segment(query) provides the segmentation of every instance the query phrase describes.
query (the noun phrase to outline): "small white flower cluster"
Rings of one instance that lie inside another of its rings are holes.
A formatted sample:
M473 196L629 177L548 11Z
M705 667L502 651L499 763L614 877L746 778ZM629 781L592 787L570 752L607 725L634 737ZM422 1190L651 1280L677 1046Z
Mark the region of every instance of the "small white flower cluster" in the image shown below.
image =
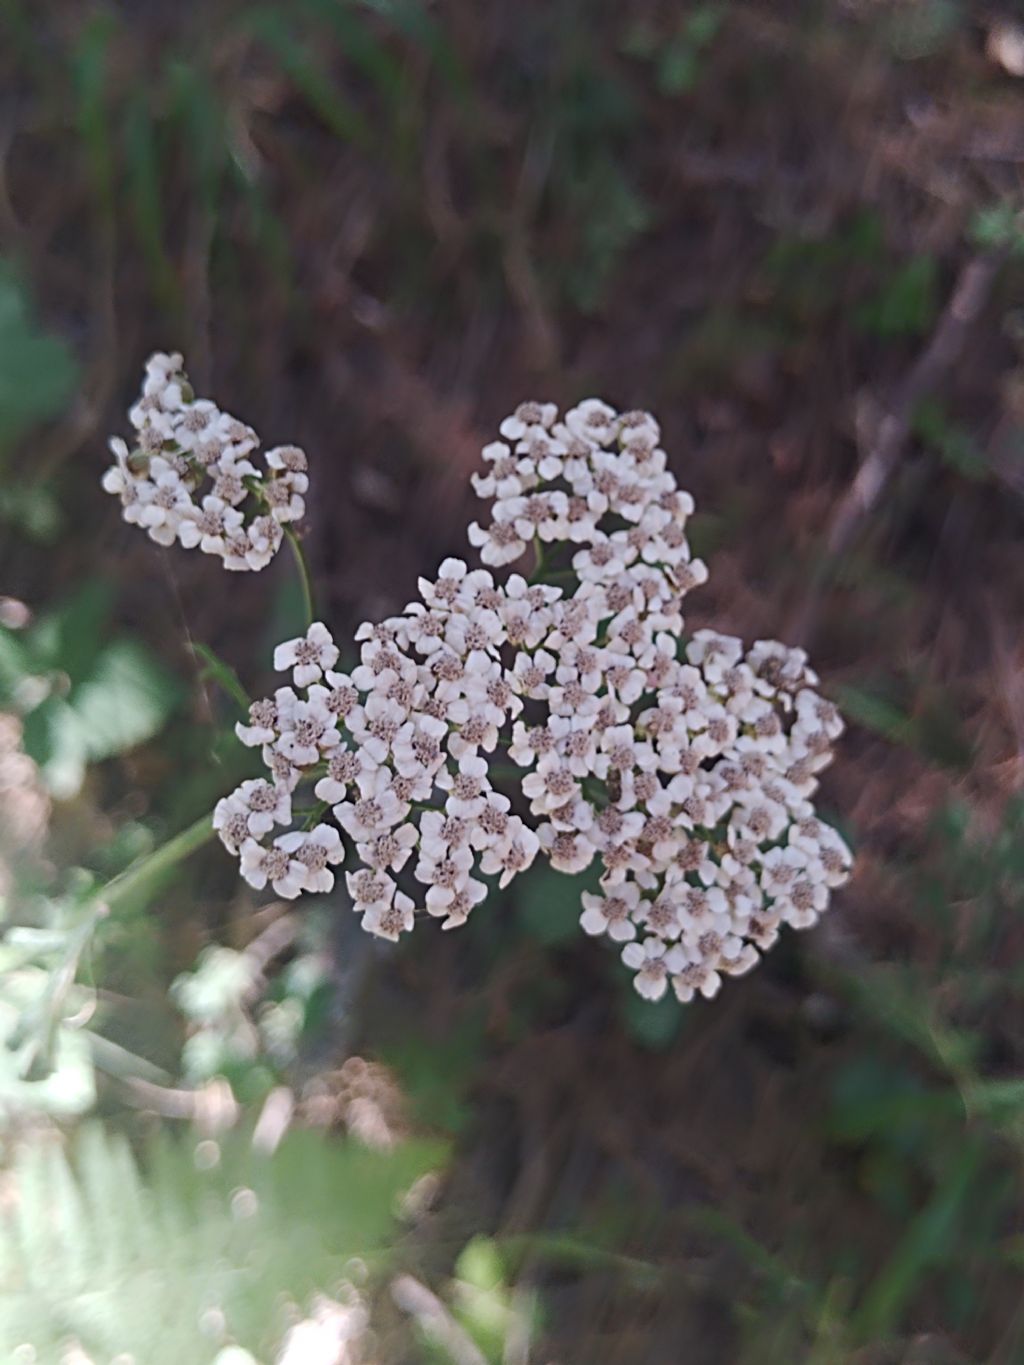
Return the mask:
M225 569L239 571L264 569L281 547L285 525L303 517L308 480L306 455L297 446L281 446L265 452L263 471L252 462L261 442L255 431L208 400L195 397L184 370L182 355L157 353L148 360L142 392L128 415L136 434L131 446L118 436L109 440L114 463L103 476L103 489L120 497L126 522L144 527L151 539L164 547L176 543L221 557Z
M408 863L425 909L447 928L461 925L487 892L478 874L497 876L501 887L531 864L539 848L538 839L490 782L490 757L522 704L500 656L512 638L545 636L559 590L512 577L500 588L487 570L470 571L462 560L444 561L436 581L420 580L421 600L396 617L357 630L361 661L349 673L336 671L340 653L325 626L315 622L304 637L284 643L275 651L275 668L292 674L292 684L253 704L247 724L237 726L243 743L260 747L272 779L246 782L217 806L214 822L226 847L240 856L242 875L257 889L269 882L282 897L333 887L331 867L346 858L338 828L318 820L328 808L355 848L359 863L345 875L349 893L366 929L391 940L413 927L415 904L396 879ZM303 830L286 832L267 842L273 828L293 823L293 794L304 780L316 801Z
M847 876L852 856L839 835L816 817L812 799L842 725L834 707L818 695L804 652L764 640L745 651L740 640L703 630L684 643L682 600L708 573L691 555L685 529L694 503L669 473L657 423L648 413L620 413L590 399L559 418L553 405L526 403L500 425L503 439L485 448L486 472L473 478L477 493L495 504L488 524L472 523L468 536L489 566L510 565L533 544L538 566L532 583L513 572L503 581L451 558L403 615L357 631L361 660L349 674L336 671L339 650L322 624L276 650L275 667L292 672L292 684L254 705L239 737L262 750L270 778L246 783L218 805L215 823L249 883L288 897L333 886L332 867L348 858L338 828L319 820L329 806L361 862L346 874L349 892L367 930L393 939L412 927L417 899L448 928L461 925L487 892L482 876L495 875L502 886L543 852L555 869L573 874L600 865L600 893L583 895L582 929L614 940L644 997L714 995L724 975L748 971L785 925L809 927ZM521 815L491 783L493 757L500 743L525 773L515 793ZM320 804L296 813L292 798L303 781ZM286 829L304 813L303 829Z

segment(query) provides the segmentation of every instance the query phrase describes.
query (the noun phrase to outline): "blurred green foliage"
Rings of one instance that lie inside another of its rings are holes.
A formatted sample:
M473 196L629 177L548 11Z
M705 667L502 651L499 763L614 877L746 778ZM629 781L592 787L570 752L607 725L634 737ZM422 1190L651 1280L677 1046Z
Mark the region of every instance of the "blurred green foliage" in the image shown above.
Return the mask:
M69 399L77 379L77 367L67 346L59 339L41 330L33 314L25 285L19 273L10 262L0 260L0 472L5 468L4 458L12 444L38 424L59 414ZM5 502L0 500L0 514L4 512Z
M504 1365L512 1338L520 1341L520 1351L529 1351L539 1325L539 1300L536 1293L516 1293L509 1266L500 1246L492 1239L477 1235L459 1253L454 1267L453 1306L455 1315L470 1337L481 1349L490 1365Z
M782 1237L782 1251L762 1244L721 1210L699 1214L700 1225L739 1250L759 1288L744 1308L746 1362L769 1362L789 1350L794 1358L825 1362L858 1359L857 1351L912 1335L921 1302L941 1300L945 1322L954 1330L970 1329L984 1315L995 1278L1017 1273L1015 1230L1024 1195L1021 1161L1024 1139L1024 1084L1016 1056L995 1070L990 1054L1002 1019L1024 1004L1024 973L995 967L1024 910L1024 801L1010 804L1003 826L988 838L969 829L965 811L952 807L937 821L927 860L910 859L894 869L930 943L930 952L850 970L811 963L823 986L850 1010L850 1034L829 1075L829 1087L815 1116L822 1163L841 1161L853 1185L848 1195L871 1200L892 1229L888 1249L880 1260L874 1243L860 1245L852 1221L828 1248L802 1240L797 1224ZM1006 1359L1024 1347L1019 1328Z
M221 1345L236 1344L269 1361L289 1326L290 1305L304 1306L312 1296L345 1281L350 1257L379 1262L393 1235L396 1199L444 1157L438 1145L411 1141L384 1153L330 1141L314 1131L290 1131L271 1156L254 1149L244 1131L197 1144L164 1134L146 1145L141 1161L125 1139L94 1124L80 1129L67 1156L57 1140L19 1149L9 1175L18 1196L0 1215L0 1280L0 1348L9 1353L26 1343L35 1347L37 1360L53 1360L72 1340L93 1359L107 1361L122 1353L151 1365L205 1365Z
M693 6L687 13L679 17L673 29L666 35L649 21L639 21L629 27L623 39L623 49L629 56L653 63L657 88L663 94L670 97L689 93L698 85L702 72L702 61L727 15L728 7L725 3L702 3Z
M971 750L950 696L941 689L930 688L919 679L892 674L884 677L866 678L861 685L847 685L840 689L840 701L845 713L851 720L895 744L912 749L941 766L963 770L970 764Z
M905 60L914 61L932 57L941 52L965 25L968 18L963 0L928 0L921 4L895 6L890 9L881 7L877 21L886 44L895 55Z
M947 468L963 478L974 481L983 481L991 477L991 466L979 446L978 442L968 427L953 420L939 399L929 399L918 406L913 425L914 433L923 445L935 454Z
M326 960L315 944L311 925L284 966L270 972L255 950L238 951L218 944L203 949L193 969L176 977L170 988L171 999L184 1016L190 1030L182 1051L181 1064L185 1081L196 1086L221 1076L228 1080L241 1102L252 1103L266 1095L274 1084L286 1078L299 1057L302 1046L315 1040L323 1026L325 1009L334 991ZM292 948L292 933L286 932L281 941L282 950Z
M971 225L970 233L976 243L983 248L996 251L1004 251L1017 256L1024 254L1024 210L1017 199L1006 199L977 210Z
M114 635L112 621L115 596L112 584L96 578L44 613L29 628L17 631L0 627L0 706L8 706L24 718L24 749L36 762L53 795L66 799L80 791L87 765L127 751L157 735L182 699L183 687L139 640Z
M405 1016L395 1021L397 1029L386 1031L376 1039L376 1052L398 1075L417 1122L428 1130L452 1136L463 1134L471 1124L473 1113L470 1091L486 1055L485 1018L478 1008L468 1007L458 1011L444 1037L434 1036L408 1028Z
M88 993L75 985L75 976L97 925L94 913L39 928L20 926L9 928L0 944L0 1104L7 1115L25 1117L44 1115L66 1119L87 1113L96 1102L95 1072L89 1032L68 1022L88 1005Z
M934 320L938 308L937 267L935 260L929 256L919 256L893 270L877 294L864 300L855 312L854 321L863 330L884 339L925 333Z

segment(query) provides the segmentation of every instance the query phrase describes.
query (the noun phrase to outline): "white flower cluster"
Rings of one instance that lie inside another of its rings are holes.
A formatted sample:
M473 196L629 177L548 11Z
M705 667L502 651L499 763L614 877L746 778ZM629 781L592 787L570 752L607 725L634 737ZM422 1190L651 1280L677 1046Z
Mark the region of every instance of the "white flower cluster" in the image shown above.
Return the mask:
M114 463L103 476L103 489L120 497L125 521L143 527L154 541L165 547L176 543L220 556L226 569L240 571L266 568L282 544L285 525L303 517L308 480L306 454L294 445L267 450L262 472L252 461L261 443L254 430L206 399L196 398L184 372L182 355L157 353L149 358L141 394L128 415L136 434L132 446L116 436L109 441Z
M478 495L495 502L489 523L472 523L468 536L490 566L509 565L534 546L536 582L512 572L503 583L452 558L403 615L359 630L360 662L350 673L335 672L339 650L322 624L277 649L275 667L292 670L292 683L255 705L239 736L262 749L270 778L245 784L218 805L215 824L253 886L271 885L283 896L330 888L346 852L337 827L318 821L329 806L362 864L347 874L348 889L367 929L392 939L412 927L416 898L447 927L459 926L487 892L480 875L497 875L503 886L542 852L557 870L575 874L598 862L600 892L583 896L582 928L619 944L641 995L656 1000L671 987L681 1001L716 993L723 975L746 972L783 926L809 927L847 876L852 856L840 836L816 817L812 799L843 722L818 693L804 653L767 640L745 651L741 641L705 629L684 642L682 599L708 577L705 565L690 554L685 528L694 503L669 473L657 423L648 413L620 413L589 399L559 419L554 405L526 403L500 425L503 439L484 448L487 471L473 478ZM511 800L492 787L493 757L500 744L525 772ZM304 780L317 800L300 830L272 833L294 823L293 795ZM413 880L397 880L409 863Z
M552 405L525 404L501 425L504 440L485 448L490 471L474 480L479 495L495 499L491 523L469 528L486 561L500 564L521 554L529 540L568 542L574 592L556 605L547 637L523 645L512 669L534 713L515 722L510 758L529 771L522 783L542 846L555 869L575 874L599 859L601 893L584 895L583 930L619 942L640 994L657 1000L671 985L681 1002L717 992L723 975L748 971L785 925L808 928L826 908L830 889L846 880L852 856L839 834L816 818L811 800L843 726L836 709L813 690L817 680L802 651L761 640L746 652L738 639L700 630L684 647L681 598L708 577L705 565L690 555L685 526L694 504L668 471L657 422L646 412L619 414L599 400L587 400L558 420Z
M500 588L489 573L453 559L443 562L436 582L420 581L421 599L400 616L357 630L361 662L348 673L336 670L340 652L324 625L315 622L305 636L277 647L274 667L292 674L292 683L252 706L248 722L237 727L243 743L260 747L271 778L247 782L217 805L214 823L227 847L240 856L243 877L259 889L269 881L278 894L291 898L303 891L329 891L335 879L330 867L346 858L339 830L318 820L328 807L355 849L359 862L346 876L349 894L366 930L393 939L413 927L415 904L396 879L408 863L422 904L448 928L460 926L487 892L479 873L497 876L502 886L531 864L539 848L538 836L511 809L511 801L491 785L490 757L522 704L500 656L512 638L542 638L548 631L557 588L528 584L515 574ZM293 823L293 794L304 780L316 801L303 829L268 838L274 827Z

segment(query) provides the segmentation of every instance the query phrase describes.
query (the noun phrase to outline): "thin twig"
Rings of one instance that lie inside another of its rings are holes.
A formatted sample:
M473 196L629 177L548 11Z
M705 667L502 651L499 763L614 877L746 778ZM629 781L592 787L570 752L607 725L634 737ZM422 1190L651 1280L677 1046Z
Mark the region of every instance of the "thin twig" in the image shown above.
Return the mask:
M825 556L812 581L789 638L804 644L811 632L824 588L836 561L847 551L864 519L869 516L892 477L911 432L914 417L922 401L938 388L958 360L969 334L986 303L1005 255L1001 251L975 256L962 269L949 300L928 342L880 417L873 442L854 479L831 518L825 537Z

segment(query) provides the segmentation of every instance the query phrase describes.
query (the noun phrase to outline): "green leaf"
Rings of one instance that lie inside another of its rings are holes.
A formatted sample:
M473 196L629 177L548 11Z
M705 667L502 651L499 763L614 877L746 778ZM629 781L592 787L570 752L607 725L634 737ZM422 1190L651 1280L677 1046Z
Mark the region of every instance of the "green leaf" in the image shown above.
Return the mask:
M41 776L50 792L60 800L70 799L80 790L86 771L88 756L87 742L77 716L62 698L51 695L26 716L23 723L23 745L26 752L39 766Z
M685 22L684 30L690 42L697 48L703 48L712 42L717 35L726 17L727 7L725 3L705 3L698 5Z
M493 1239L476 1235L463 1249L456 1261L454 1269L457 1277L475 1289L486 1291L498 1289L505 1285L506 1271L498 1245Z
M589 170L581 173L573 189L574 207L581 224L581 247L568 265L563 282L574 302L584 312L595 312L601 305L608 285L619 261L638 236L648 229L652 221L651 207L611 157L600 157Z
M89 759L98 760L126 751L151 738L159 731L181 698L179 685L142 646L131 640L117 640L103 648L89 677L73 689L69 701L82 728Z
M11 265L0 259L0 452L37 424L54 417L64 409L77 381L77 367L69 350L61 341L40 331L33 317L27 293Z
M754 1236L726 1209L707 1204L695 1204L685 1209L685 1218L688 1225L718 1239L736 1251L771 1287L780 1300L807 1299L812 1298L812 1285L795 1274L780 1255L770 1249Z
M85 993L74 985L79 962L91 944L102 913L95 911L77 917L77 922L47 931L13 928L7 932L0 947L0 1110L71 1115L86 1111L95 1099L90 1045L81 1030L67 1023L86 1004Z
M836 1076L826 1126L827 1133L838 1141L857 1144L876 1139L906 1148L943 1121L963 1122L965 1105L955 1089L926 1089L913 1073L869 1053L848 1062Z
M455 1286L456 1316L473 1340L496 1365L506 1359L504 1349L516 1319L513 1295L500 1249L493 1239L476 1235L463 1249L455 1264ZM527 1336L532 1334L532 1323L526 1323Z
M699 83L703 51L714 39L725 16L724 6L717 4L704 4L698 6L664 48L657 64L657 81L659 89L663 94L671 96L689 92Z
M36 671L34 667L29 643L23 632L19 632L0 626L0 703L14 707L19 686Z
M698 51L682 36L674 40L666 49L658 63L657 72L657 81L660 92L666 95L673 96L689 92L696 86L700 71L700 59Z
M902 59L911 61L929 57L941 51L952 39L964 22L965 17L962 0L930 0L927 4L902 5L893 7L882 28L894 53Z
M183 695L180 685L139 642L128 639L103 640L113 601L111 585L94 579L43 617L21 638L0 630L0 689L25 711L25 749L40 767L51 792L63 799L74 795L80 787L87 763L120 754L151 738L162 728ZM20 699L27 690L31 695L28 703Z
M114 593L111 583L99 578L92 578L56 606L42 615L28 633L37 671L60 670L74 681L86 676L94 663L113 609Z
M854 721L894 742L911 742L913 719L882 695L854 686L847 686L841 690L840 703L843 710Z

